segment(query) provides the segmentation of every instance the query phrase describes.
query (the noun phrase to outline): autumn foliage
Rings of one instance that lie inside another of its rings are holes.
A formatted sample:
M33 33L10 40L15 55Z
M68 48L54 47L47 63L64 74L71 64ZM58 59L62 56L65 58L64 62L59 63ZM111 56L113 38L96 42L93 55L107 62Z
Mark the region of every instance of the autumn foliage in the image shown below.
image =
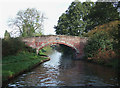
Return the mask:
M92 60L94 62L103 63L101 64L112 63L110 62L116 59L119 59L120 55L120 32L119 28L120 24L120 21L116 20L118 21L113 21L109 23L106 23L106 24L95 27L94 29L90 31L86 34L84 35L86 36L90 37L89 38L88 42L84 49L87 59L88 60Z

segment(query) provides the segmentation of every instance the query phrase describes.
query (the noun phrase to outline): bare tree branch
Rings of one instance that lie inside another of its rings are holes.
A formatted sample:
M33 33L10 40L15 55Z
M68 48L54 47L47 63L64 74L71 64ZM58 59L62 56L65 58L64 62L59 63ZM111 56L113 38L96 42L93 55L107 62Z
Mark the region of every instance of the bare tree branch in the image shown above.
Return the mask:
M19 11L17 14L17 16L13 21L12 19L9 23L9 27L10 26L14 28L19 31L20 35L25 36L33 36L31 35L35 34L36 30L39 30L39 33L42 29L44 19L46 19L43 14L40 13L40 12L33 8L30 9L29 7L28 9Z

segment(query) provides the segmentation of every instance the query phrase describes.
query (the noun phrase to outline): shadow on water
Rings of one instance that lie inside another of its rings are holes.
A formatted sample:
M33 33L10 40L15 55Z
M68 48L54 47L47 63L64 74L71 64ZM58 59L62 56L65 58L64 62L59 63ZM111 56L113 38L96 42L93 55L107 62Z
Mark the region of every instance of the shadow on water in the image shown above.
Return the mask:
M8 87L14 87L31 86L65 86L84 86L88 85L93 86L113 86L117 85L117 75L114 70L115 69L106 68L108 67L103 67L99 65L89 63L81 61L82 60L77 60L73 59L71 55L61 55L63 54L55 50L53 50L53 52L48 56L52 59L51 60L42 64L36 68L32 70L33 71L27 73L20 76L10 83L9 82Z

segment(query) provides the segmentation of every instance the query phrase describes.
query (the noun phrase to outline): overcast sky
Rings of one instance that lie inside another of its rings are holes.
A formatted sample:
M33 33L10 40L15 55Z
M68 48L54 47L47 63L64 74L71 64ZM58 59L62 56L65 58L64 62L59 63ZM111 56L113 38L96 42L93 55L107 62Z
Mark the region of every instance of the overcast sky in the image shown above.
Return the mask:
M3 38L4 36L5 29L6 30L8 30L8 32L11 32L13 29L8 26L8 20L15 17L18 11L21 10L26 10L28 8L35 8L41 12L44 13L45 17L49 18L45 20L44 23L44 29L43 33L46 35L51 34L55 34L55 29L53 28L55 24L56 26L57 24L57 22L62 13L63 13L67 10L69 6L74 0L0 0L0 38ZM84 1L86 0L82 0L82 2Z

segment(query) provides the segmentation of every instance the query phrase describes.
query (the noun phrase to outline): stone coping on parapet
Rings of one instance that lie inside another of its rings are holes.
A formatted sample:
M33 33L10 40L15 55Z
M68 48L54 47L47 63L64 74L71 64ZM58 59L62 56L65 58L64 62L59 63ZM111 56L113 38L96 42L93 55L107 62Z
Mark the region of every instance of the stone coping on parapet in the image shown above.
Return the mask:
M43 35L39 36L35 36L27 37L22 37L20 38L25 38L38 37L49 37L53 36L60 37L76 37L85 38L86 40L87 37L76 36L68 35Z

